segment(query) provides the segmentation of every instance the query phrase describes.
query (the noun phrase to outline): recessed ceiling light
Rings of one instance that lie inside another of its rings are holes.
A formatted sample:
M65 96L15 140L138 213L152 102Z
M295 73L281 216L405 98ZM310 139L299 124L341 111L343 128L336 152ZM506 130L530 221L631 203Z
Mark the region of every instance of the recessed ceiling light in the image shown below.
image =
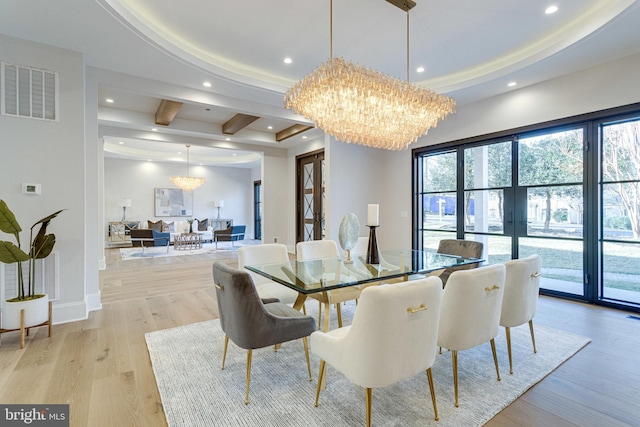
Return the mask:
M152 159L147 159L148 162L152 162Z
M284 60L285 65L286 64L290 64L292 63L292 59L288 57L287 56Z
M551 5L553 6L549 6L545 11L545 14L553 14L553 13L557 12L558 8L556 5Z
M419 73L423 73L425 70L425 68L421 66L419 67L415 70Z
M109 98L108 98L104 100L108 103L113 103L114 101L113 99Z
M224 139L227 141L228 141L232 140L228 137Z
M237 153L233 153L232 156L237 156Z
M514 81L508 83L508 87L512 87L517 85L518 84Z
M207 87L211 87L212 85L209 81L205 81L204 83L203 81L203 86Z
M268 129L271 130L273 129L273 126L268 126Z
M124 145L124 142L122 141L117 142L121 145Z
M159 129L155 128L150 129L155 132L157 132L157 130Z
M307 136L302 136L302 139L307 139Z

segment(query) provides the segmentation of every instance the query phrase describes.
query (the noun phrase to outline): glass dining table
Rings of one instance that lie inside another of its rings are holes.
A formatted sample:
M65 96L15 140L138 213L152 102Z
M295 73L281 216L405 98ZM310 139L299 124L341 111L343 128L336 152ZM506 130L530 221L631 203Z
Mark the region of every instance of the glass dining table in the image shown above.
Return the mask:
M357 256L350 259L336 257L301 261L294 260L276 263L244 266L248 270L297 291L298 295L293 307L300 310L308 295L322 292L326 293L337 289L394 279L406 279L415 274L424 274L449 267L481 263L484 259L472 258L465 258L459 256L414 250L391 250L379 252L379 264L371 264L367 263L364 256Z

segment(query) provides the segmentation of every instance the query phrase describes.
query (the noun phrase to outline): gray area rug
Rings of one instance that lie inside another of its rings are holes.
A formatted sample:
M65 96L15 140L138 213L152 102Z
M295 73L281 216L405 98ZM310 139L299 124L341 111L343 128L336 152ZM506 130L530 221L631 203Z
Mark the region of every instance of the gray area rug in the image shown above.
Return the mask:
M275 353L272 348L254 350L253 356L249 406L244 404L246 352L230 342L224 371L220 369L224 337L218 319L145 334L147 345L167 421L170 426L365 426L365 390L351 383L340 373L328 366L326 389L321 392L319 408L314 407L319 359L311 355L313 383L308 378L302 341L287 342ZM460 393L460 407L454 407L451 355L446 351L436 357L433 374L440 421L435 422L426 373L391 386L373 390L372 424L376 426L481 426L591 341L586 338L535 324L537 354L533 354L528 325L512 329L512 345L514 357L514 375L509 374L504 327L496 340L502 381L497 381L489 343L459 353L458 360ZM347 323L355 307L351 301L342 310ZM307 303L308 314L317 311L317 304Z

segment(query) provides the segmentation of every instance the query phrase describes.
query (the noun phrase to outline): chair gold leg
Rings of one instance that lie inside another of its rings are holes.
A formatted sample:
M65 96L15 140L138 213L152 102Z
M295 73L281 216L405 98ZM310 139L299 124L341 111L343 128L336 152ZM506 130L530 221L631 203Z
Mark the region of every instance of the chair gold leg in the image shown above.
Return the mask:
M370 388L366 388L366 426L369 427L371 426L371 416L372 396L372 389Z
M530 320L529 321L529 327L533 345L534 353L537 353L536 347L535 340L534 332L532 319Z
M246 382L245 403L245 405L248 405L249 401L249 397L250 375L251 369L252 355L252 351L250 348L247 352L247 363Z
M509 362L510 374L513 374L512 361L512 351L511 344L510 327L505 327L507 345Z
M439 419L437 408L433 379L432 374L432 369L428 368L426 371L429 383L430 394L431 394L434 411L435 416L435 420L438 421Z
M308 368L309 380L312 381L312 376L310 364L309 349L307 337L302 337L303 341L307 365Z
M318 407L319 403L319 397L322 386L322 383L325 373L326 364L324 360L320 360L320 366L318 378L318 385L316 395L315 407Z
M226 355L228 346L229 338L226 334L225 336L224 345L222 361L222 365L221 370L224 370Z
M501 381L501 377L500 376L498 362L496 348L494 339L491 339L490 341L493 355L495 367L496 368L497 378L498 381Z
M322 302L320 301L318 301L318 329L321 330L322 324Z
M457 407L459 406L458 393L458 380L457 359L457 350L451 350L452 357L453 375L454 383L455 405Z
M338 326L341 327L343 326L342 320L341 307L339 302L337 305L336 303L336 309L338 322Z

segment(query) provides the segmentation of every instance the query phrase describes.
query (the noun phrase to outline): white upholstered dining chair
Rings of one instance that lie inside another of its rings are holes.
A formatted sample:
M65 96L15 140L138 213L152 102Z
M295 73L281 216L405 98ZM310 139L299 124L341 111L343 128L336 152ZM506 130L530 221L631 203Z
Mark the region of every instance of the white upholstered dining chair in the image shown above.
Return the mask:
M285 244L269 243L267 244L242 246L238 250L238 268L247 272L251 275L252 279L261 298L266 299L276 298L283 303L290 304L294 303L298 295L296 291L278 283L274 282L263 276L257 274L243 268L248 265L255 265L277 263L289 263L289 254Z
M536 311L539 291L542 263L540 255L532 255L526 258L508 261L504 263L506 270L504 295L500 320L500 325L505 327L510 371L513 375L513 369L510 328L528 323L532 341L534 354L537 352L536 348L533 321Z
M306 296L315 299L319 301L318 324L319 329L324 315L324 331L328 330L330 315L330 306L335 304L339 328L342 327L342 319L340 303L359 298L361 287L356 285L327 291L309 294ZM298 242L296 246L296 256L298 261L302 261L340 258L340 254L337 243L333 240L315 240L311 241ZM337 270L332 273L333 277L326 277L323 279L330 280L338 279L341 273L339 269L340 263L336 263ZM299 271L300 274L304 273Z
M369 287L363 290L353 318L352 325L326 332L317 331L311 334L310 343L311 351L321 358L315 406L318 406L321 387L325 373L327 363L346 376L350 381L366 389L366 418L368 427L371 423L372 388L381 388L412 377L422 371L426 371L433 405L435 419L439 420L431 370L436 356L436 345L442 289L440 278L433 277L399 284Z
M451 350L452 360L455 401L455 407L459 406L458 397L458 351L467 350L489 341L491 345L497 377L500 382L500 376L494 338L498 335L501 310L504 291L505 269L504 264L497 264L486 267L462 271L456 271L451 274L443 291L438 338L438 346Z

